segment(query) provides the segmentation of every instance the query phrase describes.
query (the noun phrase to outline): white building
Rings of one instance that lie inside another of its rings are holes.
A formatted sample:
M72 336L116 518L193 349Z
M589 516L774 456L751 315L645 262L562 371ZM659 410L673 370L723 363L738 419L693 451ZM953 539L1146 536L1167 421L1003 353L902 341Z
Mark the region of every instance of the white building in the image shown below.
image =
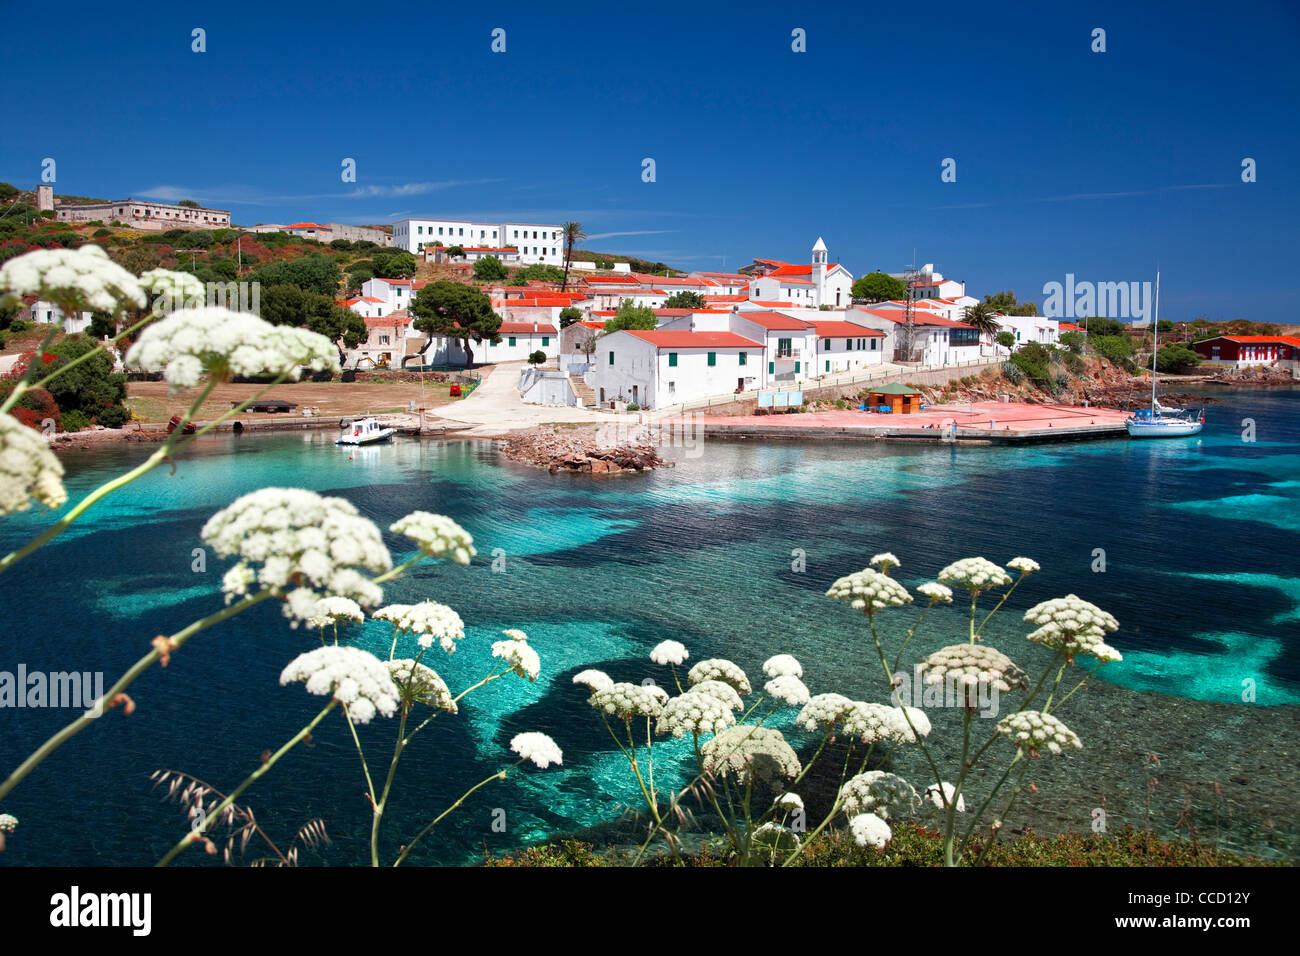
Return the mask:
M490 223L448 219L421 219L409 218L396 221L393 227L393 246L415 253L438 244L449 247L502 250L507 247L518 250L518 262L523 265L540 263L563 266L563 230L558 224Z
M386 300L370 296L364 296L345 300L341 304L355 312L363 318L379 318L383 316L389 311Z
M374 277L361 285L362 298L372 298L381 300L384 304L381 314L409 307L414 295L427 284L427 280L395 279Z
M813 319L817 340L817 355L814 371L816 375L852 371L866 366L879 365L884 362L885 346L888 338L884 332L842 319Z
M982 356L978 331L972 326L949 319L931 310L918 308L914 310L911 356L896 355L886 358L891 361L915 361L926 367L939 367L977 360ZM889 308L890 302L884 305L853 310L851 319L892 334L895 352L904 347L905 309L901 307Z
M230 227L230 211L173 204L128 199L107 203L69 204L58 203L55 210L58 221L71 222L101 221L106 224L116 221L135 228L151 230L167 230L176 228L199 229L217 229Z
M763 356L763 343L729 332L708 332L627 330L607 334L598 340L591 367L584 377L602 406L614 401L634 402L648 409L753 388Z
M789 385L813 377L812 365L817 359L817 334L813 323L779 312L756 310L732 312L728 318L732 333L758 341L763 347L763 361L752 387L761 388L777 385Z
M539 322L509 322L503 321L498 332L502 342L496 344L486 341L472 344L476 362L497 363L512 361L526 361L535 351L541 351L549 361L559 355L559 331L556 327Z
M823 305L839 308L850 305L853 276L842 264L828 264L828 249L820 236L812 249L810 265L796 265L777 260L755 259L753 267L755 274L751 279L748 290L750 299L784 301L817 308ZM765 279L787 280L782 284L773 285ZM804 280L808 285L803 287L797 280Z
M922 267L920 277L913 284L915 298L919 299L930 298L951 298L965 296L965 283L954 280L946 279L934 270L934 264L928 263Z
M69 335L86 331L91 323L93 312L80 312L78 316L66 317L59 307L54 303L42 300L38 300L29 307L29 316L32 323L55 325L60 325L64 333Z

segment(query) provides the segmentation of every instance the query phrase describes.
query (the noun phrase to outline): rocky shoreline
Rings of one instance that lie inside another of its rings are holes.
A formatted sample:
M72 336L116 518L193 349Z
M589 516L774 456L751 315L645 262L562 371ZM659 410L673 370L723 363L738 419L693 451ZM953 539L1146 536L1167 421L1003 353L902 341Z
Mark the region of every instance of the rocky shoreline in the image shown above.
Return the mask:
M510 434L504 441L503 451L507 459L546 469L551 475L561 471L602 475L645 471L671 465L659 456L655 444L635 434L627 435L627 440L614 444L601 441L597 435L553 428L533 428Z

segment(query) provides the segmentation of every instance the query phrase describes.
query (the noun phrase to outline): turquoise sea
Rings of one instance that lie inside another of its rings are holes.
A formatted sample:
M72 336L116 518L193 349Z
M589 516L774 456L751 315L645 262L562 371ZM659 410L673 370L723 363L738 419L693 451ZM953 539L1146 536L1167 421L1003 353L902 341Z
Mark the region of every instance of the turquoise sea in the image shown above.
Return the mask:
M991 629L991 641L1032 672L1043 659L1018 618L1031 603L1073 591L1112 612L1122 625L1112 641L1126 656L1070 702L1067 718L1089 749L1042 765L1041 797L1024 808L1039 828L1088 829L1091 807L1103 805L1112 820L1174 832L1189 800L1201 835L1251 853L1300 858L1291 795L1300 781L1293 750L1300 706L1300 391L1219 392L1200 438L993 448L834 443L770 444L710 442L669 470L606 479L556 475L506 461L490 442L412 440L351 452L334 447L330 433L209 438L97 506L67 533L0 579L0 670L103 671L108 684L148 648L150 639L220 608L223 563L208 553L205 570L193 570L202 522L240 494L274 484L347 497L383 527L416 508L450 514L474 535L479 554L471 567L424 565L386 588L388 601L440 600L459 610L468 627L458 652L429 661L458 690L484 676L500 629L523 628L542 657L540 680L502 679L466 699L459 716L441 716L407 751L385 827L385 856L471 785L509 762L508 740L522 730L545 730L565 749L563 769L522 769L476 793L410 861L449 864L612 820L639 796L625 764L571 676L593 666L623 680L671 679L646 656L665 637L685 642L695 659L729 656L759 685L763 659L782 651L801 659L809 688L883 701L859 617L821 596L830 582L887 549L903 560L898 577L913 588L953 559L978 554L1000 562L1025 554L1043 564ZM23 821L0 864L137 865L155 862L185 830L184 816L150 789L149 774L160 767L186 770L222 789L231 788L320 709L300 686L279 687L279 670L317 638L289 628L276 607L263 606L200 635L131 688L135 714L110 713L51 758L0 806ZM365 862L369 814L358 760L341 719L332 718L244 796L269 834L283 844L306 819L322 816L334 843L303 862L338 866ZM0 710L0 767L5 773L70 716L65 710ZM148 455L149 446L128 445L65 455L71 500ZM960 611L934 612L915 646L921 654L961 638ZM7 551L47 525L50 516L28 512L0 523L0 546ZM379 720L362 731L374 768L386 764L397 722ZM682 746L659 744L658 783L679 784ZM388 628L368 623L353 640L386 655ZM1159 784L1142 768L1152 752L1160 759ZM1242 440L1245 419L1254 419L1255 442Z

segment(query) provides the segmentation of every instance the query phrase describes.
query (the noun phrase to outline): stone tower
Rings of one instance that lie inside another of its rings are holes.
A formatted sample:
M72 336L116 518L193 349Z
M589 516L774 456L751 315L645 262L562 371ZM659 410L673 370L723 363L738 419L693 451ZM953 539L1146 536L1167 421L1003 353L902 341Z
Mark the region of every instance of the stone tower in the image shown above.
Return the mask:
M50 184L39 184L36 191L37 195L37 205L38 211L54 211L54 201L53 186Z

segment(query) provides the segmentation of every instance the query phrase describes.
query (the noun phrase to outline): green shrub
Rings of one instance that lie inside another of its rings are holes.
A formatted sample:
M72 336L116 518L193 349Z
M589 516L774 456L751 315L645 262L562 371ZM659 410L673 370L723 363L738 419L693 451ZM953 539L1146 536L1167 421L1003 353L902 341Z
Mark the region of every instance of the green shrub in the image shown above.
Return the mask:
M627 411L638 411L642 408L638 403L634 402L630 402L626 407Z
M76 432L90 427L92 423L91 418L79 409L74 409L64 413L61 417L62 429L66 432Z
M1201 356L1193 349L1183 344L1173 344L1160 348L1156 357L1157 367L1160 372L1179 374L1196 367L1201 363Z
M544 351L538 350L531 353L528 357L528 361L530 364L537 365L544 364L547 360Z
M130 420L130 413L122 405L114 405L103 408L95 415L95 422L107 428L120 428Z
M111 230L104 228L98 228L92 235L93 238L102 238L111 235Z
M1012 361L1008 360L1001 363L1001 371L1004 377L1013 384L1020 384L1026 377L1024 371L1016 364Z
M1085 363L1081 357L1073 352L1067 352L1064 356L1064 363L1066 368L1072 373L1077 375L1082 373L1085 367Z

